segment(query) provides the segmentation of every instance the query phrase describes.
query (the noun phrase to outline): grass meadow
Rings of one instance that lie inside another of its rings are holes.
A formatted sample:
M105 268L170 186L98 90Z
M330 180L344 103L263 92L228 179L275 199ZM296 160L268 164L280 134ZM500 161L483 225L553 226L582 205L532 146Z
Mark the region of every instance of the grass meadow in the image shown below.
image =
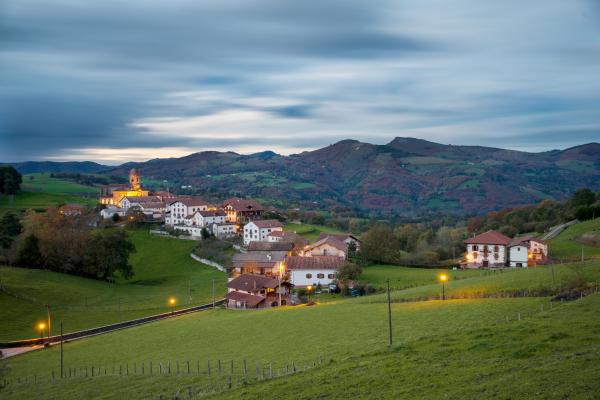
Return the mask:
M338 234L345 233L337 229L321 225L317 225L300 223L287 223L284 228L285 231L290 231L295 232L300 235L311 241L313 241L317 239L320 233L324 232L325 233Z
M224 294L225 274L195 261L189 255L196 242L192 241L153 236L142 230L133 230L129 232L138 251L130 257L135 275L130 281L120 280L110 283L47 271L7 267L0 267L0 281L3 287L23 298L16 298L0 292L0 318L2 325L0 332L0 342L33 337L37 335L33 329L37 321L46 318L46 304L50 304L54 321L52 334L57 334L58 322L62 320L66 333L170 310L166 300L172 296L178 300L177 309L193 304L202 304L212 301L212 278L216 281L216 295L221 298Z
M550 241L549 248L550 257L554 259L580 259L583 247L584 258L595 258L600 259L600 247L585 245L576 240L585 233L590 233L594 232L600 235L600 218L595 218L597 219L581 222L571 226L564 231L554 239Z

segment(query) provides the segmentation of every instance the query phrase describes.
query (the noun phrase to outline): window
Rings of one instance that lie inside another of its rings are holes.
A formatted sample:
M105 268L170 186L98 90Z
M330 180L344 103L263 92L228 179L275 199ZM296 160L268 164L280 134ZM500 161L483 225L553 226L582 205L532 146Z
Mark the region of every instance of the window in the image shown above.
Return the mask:
M472 250L474 251L478 251L478 245L472 245Z
M494 252L497 253L499 252L499 247L500 246L496 245L494 247Z
M318 279L322 279L324 278L324 274L322 273L318 273L317 276Z
M334 279L335 278L335 274L328 274L328 279Z
M309 279L313 278L312 277L312 274L308 273L307 275L306 273L306 278Z

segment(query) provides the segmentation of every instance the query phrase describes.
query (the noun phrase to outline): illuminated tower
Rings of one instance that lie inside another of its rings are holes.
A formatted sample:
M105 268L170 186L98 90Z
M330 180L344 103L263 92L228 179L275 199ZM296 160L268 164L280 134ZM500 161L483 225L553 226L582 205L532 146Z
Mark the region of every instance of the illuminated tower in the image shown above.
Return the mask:
M140 175L138 170L134 168L129 172L129 181L131 185L131 190L136 191L141 191Z

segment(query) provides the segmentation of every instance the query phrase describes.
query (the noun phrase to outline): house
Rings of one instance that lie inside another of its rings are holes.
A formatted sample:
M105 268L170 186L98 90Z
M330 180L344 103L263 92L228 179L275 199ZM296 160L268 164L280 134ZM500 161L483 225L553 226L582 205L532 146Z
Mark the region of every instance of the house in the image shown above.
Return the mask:
M304 255L304 250L306 246L308 246L309 242L306 238L294 232L280 231L272 231L267 237L267 242L278 243L291 243L293 246L292 250L295 255Z
M166 208L165 224L173 226L178 225L183 225L187 217L192 216L197 211L206 211L213 208L208 202L198 197L189 197L185 198L177 198L177 200L170 202Z
M288 252L286 251L250 251L248 252L235 254L232 258L233 271L231 271L230 278L233 278L243 274L250 274L263 275L273 277L273 276L277 277L285 268L284 262Z
M499 232L491 230L468 239L465 242L467 248L465 259L460 265L464 268L474 268L503 267L507 265L508 261L508 247L513 239Z
M546 242L540 239L530 236L526 237L520 237L512 240L509 246L509 265L512 267L522 267L533 266L547 262L548 252L548 246Z
M118 206L126 210L134 206L138 206L142 203L162 203L163 205L163 212L164 210L164 204L158 196L125 196L120 199Z
M108 206L107 208L100 210L100 214L103 219L108 219L113 218L116 213L121 218L126 216L127 215L127 211L117 207L113 206Z
M249 221L259 219L264 209L260 204L253 200L248 200L237 198L230 198L225 201L222 206L223 209L227 215L227 221L232 223L243 224Z
M218 224L225 223L226 215L223 211L219 210L215 211L206 210L208 211L197 211L192 215L193 224L197 226L204 227L208 227L212 224Z
M237 234L237 225L232 223L224 222L222 223L214 223L210 224L210 230L215 237L221 240L224 239L236 236Z
M150 217L154 219L163 219L166 207L164 202L160 201L145 201L141 202L136 202L132 203L133 207L137 207L143 214Z
M243 232L244 232L243 237L244 244L247 245L253 241L267 241L267 236L271 233L275 231L283 231L283 225L280 221L276 220L258 220L247 223L244 227Z
M332 237L340 241L345 243L349 246L354 246L356 252L360 249L360 243L359 239L354 236L350 234L333 234L322 232L318 236L317 241L321 240L327 237Z
M71 204L66 204L62 206L60 206L58 210L61 215L66 216L79 216L83 214L85 212L86 208L84 205L75 203L69 203Z
M343 258L341 259L346 259L348 251L348 245L332 236L327 236L322 239L306 247L305 252L305 256L309 257L322 256L335 256Z
M289 304L290 298L290 284L281 280L259 275L243 274L227 283L228 292L226 296L228 307L241 309L277 307L281 301L281 305Z
M336 256L317 256L313 257L289 256L285 260L285 265L290 281L294 286L301 287L305 287L309 285L316 285L320 284L324 286L332 283L336 278L336 272L345 262L344 258Z

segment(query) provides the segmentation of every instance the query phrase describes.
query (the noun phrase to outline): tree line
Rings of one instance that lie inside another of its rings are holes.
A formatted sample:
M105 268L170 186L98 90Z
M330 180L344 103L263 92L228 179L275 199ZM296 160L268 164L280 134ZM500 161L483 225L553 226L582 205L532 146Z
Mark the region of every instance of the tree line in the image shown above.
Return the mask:
M22 182L22 176L14 167L10 166L0 167L0 195L4 194L9 195L15 195L20 190L20 186Z
M96 229L90 215L65 216L55 207L50 207L42 214L31 210L27 211L22 221L13 213L6 213L0 220L0 243L4 251L6 263L25 268L43 269L101 280L110 281L119 276L129 280L133 275L133 269L129 261L129 255L135 251L135 247L125 230L116 228Z

